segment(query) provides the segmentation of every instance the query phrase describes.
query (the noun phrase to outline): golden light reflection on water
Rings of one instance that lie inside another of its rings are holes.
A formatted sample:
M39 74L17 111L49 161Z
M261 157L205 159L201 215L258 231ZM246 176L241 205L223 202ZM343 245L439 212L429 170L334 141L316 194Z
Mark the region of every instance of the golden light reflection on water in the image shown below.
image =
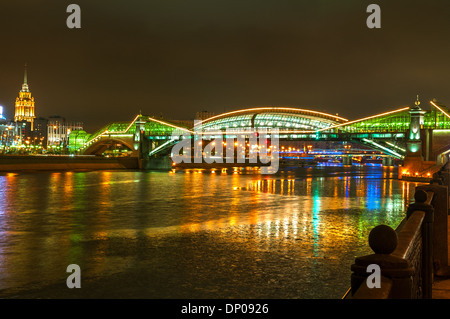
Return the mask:
M277 196L278 201L284 201L281 210L279 206L270 213L261 212L250 222L243 217L239 221L234 218L230 221L230 226L241 225L255 225L258 229L258 236L262 235L297 239L301 232L305 235L320 236L321 243L331 242L337 239L356 236L360 238L366 235L372 222L359 217L356 228L348 224L348 220L354 215L367 213L372 215L369 219L373 218L392 223L394 228L399 221L398 216L404 212L408 204L411 190L409 183L401 182L402 192L393 196L394 186L394 179L373 180L362 178L354 178L346 176L326 179L320 178L314 179L310 178L298 179L289 178L285 179L263 179L253 180L243 187L234 187L239 191L249 193L249 197L254 198L261 194L270 194L285 197L295 197L293 202ZM328 186L329 192L324 192L324 182ZM225 228L227 225L218 225L217 228ZM264 200L270 203L270 198L264 197Z
M345 250L355 243L366 242L368 232L375 224L386 223L395 226L404 212L416 184L389 179L393 171L385 169L379 178L366 178L359 176L315 177L297 177L292 174L275 177L234 174L237 170L219 171L213 173L193 171L184 173L160 174L137 172L53 173L38 175L12 175L0 176L0 207L2 214L0 220L0 265L5 277L12 276L25 282L33 280L33 273L28 273L27 268L49 269L85 260L92 260L89 271L94 275L113 270L108 253L112 239L124 241L129 239L133 242L143 236L150 239L207 232L237 244L241 244L254 251L269 250L272 246L288 251L295 247L304 247L305 256L317 257L329 250ZM335 253L328 258L337 258Z

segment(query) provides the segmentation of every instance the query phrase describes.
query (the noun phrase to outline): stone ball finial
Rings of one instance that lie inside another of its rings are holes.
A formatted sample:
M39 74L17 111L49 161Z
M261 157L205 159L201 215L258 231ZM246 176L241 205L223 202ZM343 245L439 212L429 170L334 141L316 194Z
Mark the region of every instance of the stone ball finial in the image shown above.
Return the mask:
M427 200L428 196L426 192L423 190L416 190L415 195L414 193L414 198L416 203L423 203Z
M369 235L369 245L373 251L377 254L390 254L396 249L398 240L396 231L390 227L386 225L379 225L372 229Z

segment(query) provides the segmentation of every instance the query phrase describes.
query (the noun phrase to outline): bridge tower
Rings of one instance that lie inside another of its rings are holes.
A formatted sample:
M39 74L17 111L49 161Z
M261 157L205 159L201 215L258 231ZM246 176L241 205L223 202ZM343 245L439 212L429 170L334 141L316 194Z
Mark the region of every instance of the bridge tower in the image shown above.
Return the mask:
M407 157L416 158L416 157L422 161L423 160L422 151L421 129L423 128L424 118L425 111L419 106L420 104L419 98L417 95L417 99L415 102L415 106L411 107L409 111L411 118L410 127L408 132L407 141Z
M141 113L138 118L135 122L135 133L133 139L134 151L138 150L140 146L141 139L143 138L145 131L145 125L146 121L143 119Z
M425 162L423 156L423 149L422 132L424 121L424 115L426 112L420 106L419 96L418 95L413 107L410 107L409 114L410 112L410 126L407 132L406 149L406 155L403 162L403 166L399 168L399 176L402 176L406 172L409 174L414 175L423 171L431 166L430 162Z

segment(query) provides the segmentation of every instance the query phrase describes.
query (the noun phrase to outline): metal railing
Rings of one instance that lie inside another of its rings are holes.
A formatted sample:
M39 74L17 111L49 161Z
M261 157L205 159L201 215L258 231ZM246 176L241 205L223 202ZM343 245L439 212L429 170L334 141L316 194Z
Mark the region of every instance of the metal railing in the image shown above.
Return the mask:
M369 235L369 245L375 254L357 257L352 267L351 286L342 298L363 299L431 299L434 274L450 274L450 269L448 265L448 221L449 207L448 184L450 180L447 167L445 166L435 174L429 185L418 186L414 196L415 202L409 205L405 218L395 230L385 225L380 225L374 228ZM370 288L366 281L371 273L367 271L367 267L372 264L378 265L381 270L381 283L380 288Z

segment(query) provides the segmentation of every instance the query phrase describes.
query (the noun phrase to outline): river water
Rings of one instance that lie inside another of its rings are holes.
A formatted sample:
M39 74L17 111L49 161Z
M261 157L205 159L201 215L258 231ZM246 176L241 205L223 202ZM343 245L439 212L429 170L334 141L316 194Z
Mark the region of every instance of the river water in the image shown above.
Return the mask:
M214 172L193 170L176 172L106 171L11 173L0 175L0 297L7 298L280 298L308 298L318 299L341 298L350 285L350 267L355 257L371 253L366 240L370 231L375 225L386 224L394 228L401 222L416 184L396 180L395 168L376 166L344 166L330 164L294 170L283 169L276 175L260 175L257 170L240 169ZM66 284L69 264L78 264L81 270L81 288L69 289Z

